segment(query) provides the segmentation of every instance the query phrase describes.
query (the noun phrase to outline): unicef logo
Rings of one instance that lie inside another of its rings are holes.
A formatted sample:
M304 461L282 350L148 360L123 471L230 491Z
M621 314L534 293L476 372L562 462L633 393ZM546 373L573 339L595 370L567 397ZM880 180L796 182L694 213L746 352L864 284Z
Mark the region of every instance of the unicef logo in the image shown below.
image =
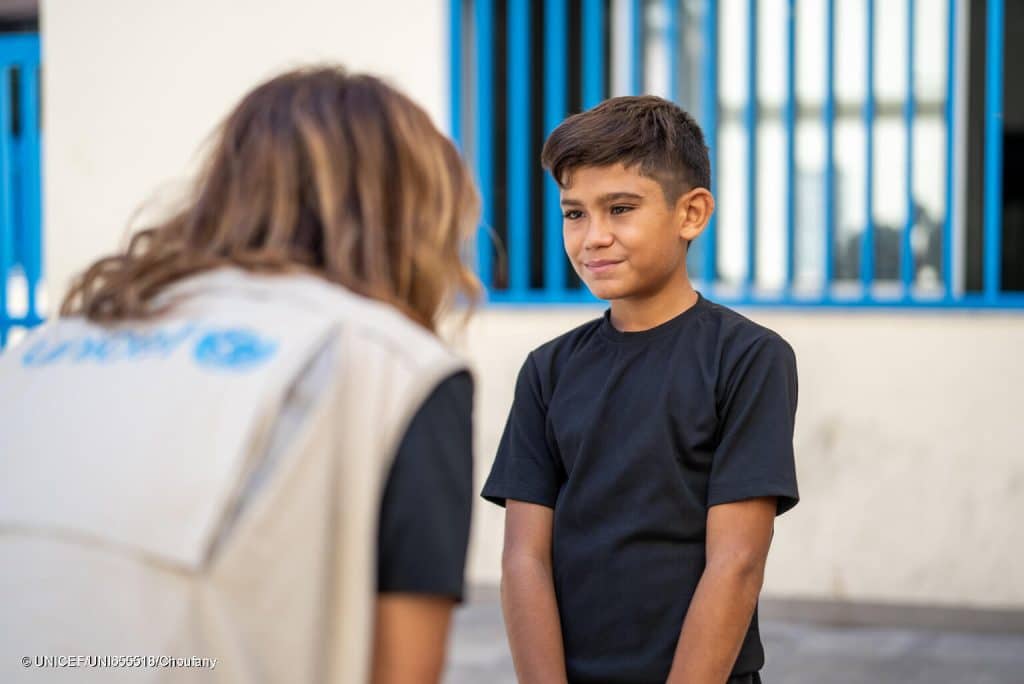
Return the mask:
M277 344L245 329L229 329L204 333L195 346L194 357L199 364L208 367L235 370L247 370L263 363L271 358L277 350Z

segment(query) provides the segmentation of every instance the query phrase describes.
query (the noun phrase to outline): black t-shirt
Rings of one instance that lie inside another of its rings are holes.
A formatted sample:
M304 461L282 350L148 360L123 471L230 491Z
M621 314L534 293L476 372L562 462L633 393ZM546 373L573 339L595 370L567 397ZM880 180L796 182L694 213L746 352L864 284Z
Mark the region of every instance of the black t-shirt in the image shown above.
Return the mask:
M701 298L693 307L660 326L640 332L618 332L607 314L547 343L530 354L520 373L508 421L483 497L502 506L507 498L553 507L553 573L570 682L634 683L665 682L688 607L705 566L706 519L709 506L761 496L778 496L778 514L796 505L798 497L792 441L797 395L795 356L782 337L730 310ZM760 670L764 658L755 614L733 672L739 674Z
M469 374L462 371L438 385L414 416L403 438L390 471L382 499L378 537L378 593L409 593L439 595L461 600L473 494L471 424L473 388Z

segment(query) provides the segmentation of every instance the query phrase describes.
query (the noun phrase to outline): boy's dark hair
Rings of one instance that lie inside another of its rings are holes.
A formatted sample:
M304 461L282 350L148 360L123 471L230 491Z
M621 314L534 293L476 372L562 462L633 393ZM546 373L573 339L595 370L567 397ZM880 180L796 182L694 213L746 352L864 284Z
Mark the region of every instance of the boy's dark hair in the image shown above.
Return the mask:
M570 116L551 133L543 147L541 162L562 187L573 171L584 166L604 166L620 163L627 167L638 167L641 174L657 181L661 186L667 202L671 205L686 191L699 187L711 189L711 175L709 155L701 129L691 115L673 103L659 97L647 95L618 97L607 100L587 111Z

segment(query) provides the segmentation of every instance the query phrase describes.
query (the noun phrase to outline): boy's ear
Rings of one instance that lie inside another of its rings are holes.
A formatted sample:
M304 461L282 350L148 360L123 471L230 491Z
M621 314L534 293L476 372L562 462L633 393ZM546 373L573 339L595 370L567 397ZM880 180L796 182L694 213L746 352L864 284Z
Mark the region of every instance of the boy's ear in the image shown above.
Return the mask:
M676 214L680 237L688 242L693 240L701 234L709 222L715 208L715 200L710 191L705 188L699 187L686 192L678 198L676 205Z

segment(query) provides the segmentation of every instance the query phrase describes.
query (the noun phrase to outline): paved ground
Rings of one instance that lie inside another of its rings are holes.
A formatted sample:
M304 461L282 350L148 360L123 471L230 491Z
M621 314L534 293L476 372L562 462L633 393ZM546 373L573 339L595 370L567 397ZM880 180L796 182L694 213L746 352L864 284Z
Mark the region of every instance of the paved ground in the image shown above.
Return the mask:
M979 634L900 629L854 628L762 621L761 626L767 653L767 663L761 675L768 684L1024 684L1024 634ZM494 596L484 595L463 606L457 614L446 684L516 684L504 635L499 604Z

